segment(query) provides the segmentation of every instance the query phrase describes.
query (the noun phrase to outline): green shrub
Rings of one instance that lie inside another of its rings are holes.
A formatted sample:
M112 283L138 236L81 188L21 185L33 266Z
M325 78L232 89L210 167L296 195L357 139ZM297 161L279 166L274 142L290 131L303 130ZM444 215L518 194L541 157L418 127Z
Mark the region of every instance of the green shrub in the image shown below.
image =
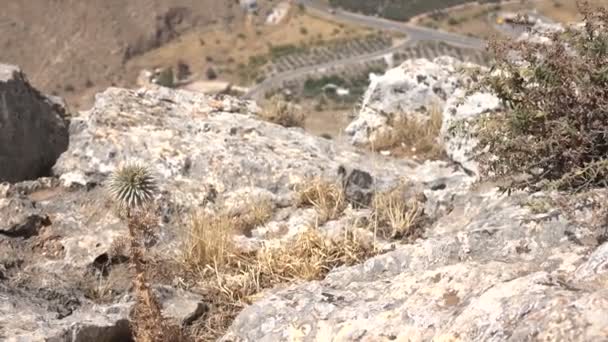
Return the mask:
M586 6L580 6L586 25L582 28L568 28L563 32L552 33L547 44L528 41L517 42L510 40L490 42L490 49L495 59L494 72L480 81L482 86L472 90L487 89L498 95L506 109L503 113L484 117L479 120L477 156L479 157L482 176L497 177L520 175L508 188L537 190L549 188L553 189L577 191L592 187L608 185L608 31L608 10L602 9L592 11Z

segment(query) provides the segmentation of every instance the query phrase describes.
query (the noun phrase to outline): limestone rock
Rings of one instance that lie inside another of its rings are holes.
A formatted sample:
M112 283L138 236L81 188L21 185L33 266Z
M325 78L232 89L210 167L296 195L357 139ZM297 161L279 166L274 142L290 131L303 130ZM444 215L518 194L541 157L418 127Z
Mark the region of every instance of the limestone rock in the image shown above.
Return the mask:
M53 169L56 178L42 178L32 181L0 185L0 232L23 231L27 236L0 234L0 298L11 297L11 302L0 304L0 323L9 339L34 341L47 339L61 341L68 336L79 336L74 341L103 340L101 335L111 339L124 333L124 324L131 306L127 259L114 251L124 237L127 229L117 216L104 186L109 174L123 162L137 160L148 165L158 180L160 191L154 203L160 217L154 238L149 243L149 252L171 261L179 256L189 214L197 210L218 210L221 205L238 215L248 203L268 202L276 212L267 224L253 230L249 236L236 236L238 245L253 250L263 243L279 245L316 221L316 211L311 208L295 208L295 187L309 177L322 177L330 181L338 181L338 165L366 171L374 178L374 190L388 189L407 177L429 194L430 212L439 212L449 204L448 192L462 192L469 177L444 162L420 165L410 161L386 158L357 150L348 144L341 144L308 134L298 127L289 129L257 119L257 106L253 103L226 96L209 96L191 92L152 86L142 90L109 89L97 96L95 107L71 119L69 148L60 158ZM173 289L169 280L159 288L166 314L186 325L209 309L196 296ZM346 227L345 220L338 220L321 229L340 231ZM434 183L439 179L445 186L436 191ZM107 303L97 303L99 295L107 297ZM51 292L39 292L50 287Z
M22 71L16 66L0 64L0 181L18 182L22 180L33 179L49 174L51 168L55 163L60 154L68 148L68 123L65 110L57 100L44 96L31 86Z
M474 128L470 127L471 119L483 114L491 113L501 109L498 97L488 93L476 93L466 96L466 89L473 79L464 72L469 71L472 75L486 71L484 68L467 63L463 63L450 57L439 57L432 61L422 59L405 61L401 66L389 70L382 76L373 77L364 97L361 108L357 116L345 130L351 137L351 143L358 145L373 144L375 140L393 129L392 124L404 118L411 120L428 120L431 110L440 110L443 119L441 133L437 138L437 143L442 143L449 157L474 175L477 171L477 164L472 156L472 152L477 143L473 135Z
M530 197L526 194L518 194L508 197L489 190L477 193L471 192L455 200L453 210L434 224L426 238L371 259L360 266L337 268L323 280L292 286L286 289L274 291L244 310L236 319L223 341L314 341L323 339L341 341L440 341L518 341L553 340L586 341L605 340L608 332L608 294L605 271L601 266L605 261L605 248L595 244L575 243L567 236L575 236L580 240L597 237L598 232L570 222L560 215L534 215L520 203ZM575 216L582 217L591 209L584 209ZM574 276L578 269L584 280L579 280ZM595 251L589 261L585 261L589 253Z
M483 114L490 114L502 108L499 100L495 95L483 92L479 92L466 96L464 90L458 90L447 102L443 111L443 120L441 132L441 141L448 157L452 160L457 162L466 169L477 175L478 171L478 166L473 153L474 149L477 145L477 141L474 136L475 126L474 119Z
M422 119L428 118L429 110L435 105L440 111L450 96L466 82L466 78L458 71L472 65L460 62L450 57L440 57L431 61L423 59L408 60L398 67L388 70L384 75L372 77L369 87L364 95L360 111L357 116L346 129L346 133L351 136L351 142L356 145L364 145L374 141L379 133L390 129L391 120L396 121L403 117Z

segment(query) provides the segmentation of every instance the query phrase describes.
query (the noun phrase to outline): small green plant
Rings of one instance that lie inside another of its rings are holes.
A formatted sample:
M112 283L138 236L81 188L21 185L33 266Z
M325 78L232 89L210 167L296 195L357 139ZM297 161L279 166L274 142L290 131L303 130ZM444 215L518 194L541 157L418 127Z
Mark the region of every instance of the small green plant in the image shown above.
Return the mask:
M494 72L489 73L473 91L481 89L489 90L498 96L506 108L505 112L483 117L478 121L479 128L476 134L479 141L477 152L482 176L490 178L524 175L511 183L508 189L549 189L577 191L599 186L604 187L608 185L608 65L608 10L604 8L590 10L584 3L579 3L585 24L583 28L570 27L563 32L549 34L547 43L505 40L491 42L490 48L495 60Z
M116 170L111 176L109 182L109 191L112 196L113 200L117 203L119 207L131 211L131 210L140 209L152 201L154 194L157 190L156 183L148 168L140 164L135 163L128 164Z

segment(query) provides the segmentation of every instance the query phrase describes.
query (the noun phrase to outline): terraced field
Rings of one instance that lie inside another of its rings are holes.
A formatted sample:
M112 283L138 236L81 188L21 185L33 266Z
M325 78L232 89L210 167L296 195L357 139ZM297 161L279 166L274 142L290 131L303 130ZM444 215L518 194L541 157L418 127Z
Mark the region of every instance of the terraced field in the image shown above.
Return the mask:
M300 77L292 78L266 90L265 97L269 97L281 90L288 89L295 98L306 97L306 92L311 93L310 89L306 89L307 80L334 80L333 84L349 88L351 94L339 102L341 106L352 106L367 86L367 76L370 71L383 72L387 69L400 64L409 59L423 58L432 59L441 56L450 56L460 60L482 65L487 65L489 60L487 55L481 51L456 47L442 42L422 42L412 46L405 46L394 53L358 63L353 63L333 66L329 68L319 68ZM316 82L321 87L323 82ZM363 74L364 82L360 82ZM335 82L335 80L342 80L342 82Z
M368 15L378 15L385 18L395 20L405 21L417 15L424 13L442 9L474 1L470 0L414 0L404 1L382 0L329 0L329 4L333 7L337 7L354 12L359 12ZM499 2L499 0L478 0L479 3L492 3Z
M265 74L269 76L282 72L308 66L321 64L354 56L362 55L385 49L392 45L392 38L386 35L370 35L370 36L349 40L340 41L313 47L304 53L289 54L272 61L271 64L266 67Z

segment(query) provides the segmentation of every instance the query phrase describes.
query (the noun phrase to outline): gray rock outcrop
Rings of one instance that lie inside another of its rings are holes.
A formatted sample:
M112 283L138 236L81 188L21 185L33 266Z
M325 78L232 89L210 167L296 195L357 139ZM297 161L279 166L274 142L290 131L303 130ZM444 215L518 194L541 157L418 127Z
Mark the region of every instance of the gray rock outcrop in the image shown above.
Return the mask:
M533 214L525 204L530 198L529 194L520 193L510 197L492 191L470 192L455 200L453 210L433 225L423 239L367 261L361 265L333 270L324 280L301 284L267 294L264 298L247 308L237 318L223 341L432 341L606 341L608 329L608 291L607 244L601 230L590 228L588 219L607 196L606 192L599 193L595 202L575 206L576 223L565 218L564 213L554 208L547 213Z
M356 117L349 125L345 131L350 137L352 143L356 145L364 145L372 143L386 131L392 129L388 114L394 116L393 121L397 121L404 117L423 120L428 118L429 110L435 106L441 110L446 102L456 90L462 88L466 80L459 71L467 66L473 65L460 62L450 57L440 57L431 61L424 59L408 60L401 65L387 71L384 75L372 76L369 87L364 95L361 107Z
M0 64L0 181L14 182L36 178L48 175L60 154L68 148L68 123L65 115L65 110L59 101L45 96L40 93L30 85L22 71L16 66Z
M470 63L464 63L450 57L440 57L431 61L424 59L409 60L397 67L389 70L383 75L373 77L367 90L357 116L344 131L350 136L351 143L355 145L373 145L375 141L393 130L393 124L403 119L423 121L429 119L432 110L439 110L443 118L441 132L437 139L437 144L443 144L449 158L457 162L473 173L477 173L477 165L472 156L472 152L477 143L471 133L473 129L467 126L469 121L482 114L495 112L501 108L498 98L492 94L480 92L466 95L466 88L477 74L488 70Z
M131 304L126 259L109 257L115 245L125 234L127 229L115 214L104 185L109 173L123 162L140 161L148 165L159 182L160 192L156 200L160 222L150 252L170 260L179 259L183 234L190 213L195 210L215 211L219 202L237 214L245 204L262 200L269 202L278 214L265 225L252 230L250 237L237 235L237 242L248 248L256 248L263 243L279 243L293 237L318 219L314 209L295 207L295 187L310 177L318 176L337 182L339 166L367 171L375 179L374 188L389 188L399 183L406 173L430 197L428 213L438 212L448 205L451 193L463 191L468 178L463 172L454 172L448 163L438 162L419 165L410 161L384 158L308 134L299 128L287 128L257 119L255 104L230 97L205 95L154 86L140 91L111 88L97 95L95 107L71 119L69 149L60 157L52 171L57 177L0 186L0 298L11 298L0 305L0 326L11 341L61 340L66 336L81 336L72 341L93 341L102 336L122 336ZM163 299L164 313L180 321L193 321L192 315L201 310L194 294L175 294ZM327 223L328 229L346 229L347 218ZM441 190L431 190L437 180L445 186ZM99 296L106 299L99 304Z
M312 176L338 182L341 174L351 202L360 202L377 192L405 184L424 193L428 222L415 241L408 244L377 239L385 252L357 266L334 268L325 279L265 290L236 317L223 341L533 341L538 340L605 341L608 334L608 234L603 225L608 193L605 189L570 197L559 193L499 193L494 184L474 183L476 177L449 162L439 161L421 163L374 154L348 144L316 137L299 128L287 128L257 119L257 105L228 96L211 96L152 86L138 90L111 88L97 95L95 107L70 120L70 145L51 169L56 177L12 183L0 183L0 339L10 341L128 341L128 314L133 305L126 257L115 252L127 230L116 214L104 186L109 174L125 161L143 161L159 181L160 190L154 201L160 220L148 248L161 269L152 281L166 316L184 325L192 324L209 309L193 288L182 289L183 281L170 271L179 258L190 213L201 210L212 213L225 208L238 215L247 203L265 201L275 210L268 222L234 238L237 245L253 250L263 245L281 245L312 225L334 237L355 230L354 219L370 217L370 208L349 207L339 218L323 223L314 209L297 206L297 187ZM419 62L437 72L435 83L416 79L402 87L387 84L383 91L369 90L366 104L377 103L387 110L418 110L423 117L427 102L414 103L434 95L444 103L444 127L497 109L497 100L488 94L475 94L461 103L454 99L461 91L456 71L445 62ZM467 135L448 137L447 130L441 131L453 159L474 170L475 162L468 152L476 142ZM355 130L363 140L370 138L367 130ZM378 118L359 116L359 122L369 122Z

